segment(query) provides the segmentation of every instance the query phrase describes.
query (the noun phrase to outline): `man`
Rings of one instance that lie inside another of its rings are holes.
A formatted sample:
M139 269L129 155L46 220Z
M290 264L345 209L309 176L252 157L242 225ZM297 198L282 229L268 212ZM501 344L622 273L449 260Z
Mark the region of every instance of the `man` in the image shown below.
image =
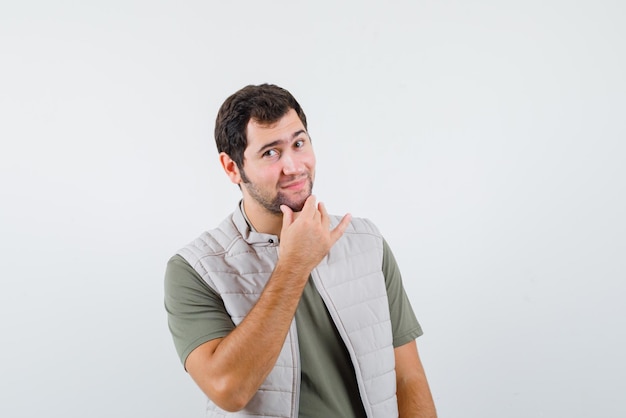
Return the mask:
M210 417L238 416L299 417L436 417L435 408L414 340L422 333L403 288L395 260L382 236L371 222L346 215L341 218L328 215L325 206L311 194L315 175L315 158L304 112L290 93L279 87L266 84L242 88L223 103L216 120L215 135L221 165L229 179L241 188L243 199L229 218L179 251L168 263L165 280L165 301L170 329L179 355L188 373L209 398L207 413Z

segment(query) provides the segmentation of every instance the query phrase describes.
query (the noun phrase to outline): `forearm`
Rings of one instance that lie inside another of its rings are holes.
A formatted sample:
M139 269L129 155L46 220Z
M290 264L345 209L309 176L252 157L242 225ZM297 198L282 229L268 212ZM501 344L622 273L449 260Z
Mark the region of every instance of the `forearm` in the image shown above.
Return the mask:
M415 340L402 346L398 347L394 349L396 364L396 391L400 418L437 418L436 410L427 379L417 349Z
M437 416L435 407L431 393L424 377L422 381L410 381L398 382L397 391L398 406L400 418L436 418Z
M237 410L243 408L257 391L259 387L273 368L282 348L300 299L304 287L308 279L309 272L291 264L279 262L257 302L240 324L214 347L214 351L204 354L210 356L208 360L203 362L199 371L192 374L197 383L215 403L228 410Z

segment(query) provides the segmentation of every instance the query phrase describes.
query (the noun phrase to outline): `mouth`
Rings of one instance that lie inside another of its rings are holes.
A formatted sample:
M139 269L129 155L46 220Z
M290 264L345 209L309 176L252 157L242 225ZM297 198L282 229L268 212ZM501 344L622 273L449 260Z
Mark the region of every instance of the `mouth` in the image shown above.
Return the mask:
M307 185L308 183L308 176L307 176L300 178L293 181L287 182L280 185L281 190L282 189L291 190L297 190L301 189Z

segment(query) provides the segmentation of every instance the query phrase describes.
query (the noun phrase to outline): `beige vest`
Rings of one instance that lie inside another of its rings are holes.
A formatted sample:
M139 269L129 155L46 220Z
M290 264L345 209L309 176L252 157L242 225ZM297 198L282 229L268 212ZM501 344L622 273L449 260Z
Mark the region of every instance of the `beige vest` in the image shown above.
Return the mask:
M398 416L396 394L395 365L389 309L384 277L381 270L383 250L382 236L369 220L353 218L350 226L324 259L311 273L311 277L327 308L352 360L362 401L368 418L389 418ZM278 257L278 236L258 233L250 228L242 212L239 208L217 228L202 235L179 252L210 286L221 295L226 309L235 324L239 324L254 305L275 267ZM234 413L224 411L208 400L207 417L298 417L300 382L299 352L295 317L275 366L248 405L241 411ZM332 225L336 225L340 218L332 217Z

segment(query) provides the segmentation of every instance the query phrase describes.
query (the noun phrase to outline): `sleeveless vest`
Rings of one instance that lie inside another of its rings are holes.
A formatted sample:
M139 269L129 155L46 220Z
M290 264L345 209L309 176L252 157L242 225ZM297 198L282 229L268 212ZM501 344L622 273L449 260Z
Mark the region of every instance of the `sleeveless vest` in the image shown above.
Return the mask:
M354 367L361 398L368 418L389 418L398 416L396 395L395 362L390 316L384 277L381 270L383 250L382 237L375 226L368 220L353 218L347 230L317 267L311 272L311 276L349 353ZM222 298L226 309L235 325L239 324L254 305L271 275L278 260L278 236L259 233L250 228L240 207L214 230L206 232L178 252ZM300 384L300 365L296 322L294 318L275 366L250 402L240 411L230 414L208 400L207 417L263 417L289 418L298 416ZM339 222L340 218L332 217L332 228Z

